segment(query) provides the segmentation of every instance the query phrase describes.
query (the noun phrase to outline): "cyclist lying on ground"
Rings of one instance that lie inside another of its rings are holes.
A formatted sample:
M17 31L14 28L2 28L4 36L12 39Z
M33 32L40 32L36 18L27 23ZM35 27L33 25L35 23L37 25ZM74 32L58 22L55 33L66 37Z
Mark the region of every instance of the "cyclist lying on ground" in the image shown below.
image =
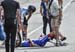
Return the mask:
M18 46L25 47L35 47L39 46L40 47L44 47L48 41L52 39L54 37L49 34L47 35L46 35L43 37L35 40L31 40L29 39L21 42L21 45ZM17 40L17 45L15 46L17 46L19 42Z

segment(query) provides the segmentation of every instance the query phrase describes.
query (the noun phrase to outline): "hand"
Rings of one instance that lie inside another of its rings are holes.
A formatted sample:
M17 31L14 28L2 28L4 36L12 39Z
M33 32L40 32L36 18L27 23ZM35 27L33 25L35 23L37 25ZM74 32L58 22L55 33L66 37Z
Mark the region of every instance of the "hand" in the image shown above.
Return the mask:
M41 16L45 16L42 14L41 12Z

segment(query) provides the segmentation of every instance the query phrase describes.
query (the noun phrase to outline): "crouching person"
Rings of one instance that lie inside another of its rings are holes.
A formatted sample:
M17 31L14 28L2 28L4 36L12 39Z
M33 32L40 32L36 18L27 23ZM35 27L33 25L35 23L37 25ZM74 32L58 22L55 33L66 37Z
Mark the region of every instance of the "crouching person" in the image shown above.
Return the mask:
M21 13L21 18L22 26L23 36L23 40L26 40L27 38L27 32L28 22L31 17L36 10L36 7L32 5L29 5L27 9L23 7L23 8L20 9Z

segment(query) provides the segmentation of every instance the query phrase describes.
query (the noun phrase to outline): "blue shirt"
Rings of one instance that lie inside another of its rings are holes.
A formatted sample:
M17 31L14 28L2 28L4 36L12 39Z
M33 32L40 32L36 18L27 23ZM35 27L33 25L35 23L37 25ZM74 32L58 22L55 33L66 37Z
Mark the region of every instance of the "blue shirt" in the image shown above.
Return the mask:
M46 6L44 1L41 2L41 6L43 9L43 15L46 16L47 15L46 12L47 11Z
M48 4L47 6L46 2L42 1L41 4L42 9L43 7L43 15L46 16L48 11L48 9L51 15L56 17L57 16L59 15L59 9L60 7L57 0L53 0L52 4L51 5L49 10L48 8Z

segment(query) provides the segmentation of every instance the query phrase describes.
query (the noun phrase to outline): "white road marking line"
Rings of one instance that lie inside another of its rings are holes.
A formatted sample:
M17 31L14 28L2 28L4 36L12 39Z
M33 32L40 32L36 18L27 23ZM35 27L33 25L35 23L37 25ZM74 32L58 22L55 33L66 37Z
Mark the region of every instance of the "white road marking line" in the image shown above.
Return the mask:
M71 3L73 0L70 0L67 5L63 8L63 13Z
M37 31L43 27L43 25L41 25L41 26L37 28L29 33L28 32L28 36L32 34Z
M29 33L28 32L28 36L29 36L43 27L43 25L40 26L34 30ZM67 5L63 8L63 13L71 3L73 0L71 0L67 3L69 4L65 4Z

